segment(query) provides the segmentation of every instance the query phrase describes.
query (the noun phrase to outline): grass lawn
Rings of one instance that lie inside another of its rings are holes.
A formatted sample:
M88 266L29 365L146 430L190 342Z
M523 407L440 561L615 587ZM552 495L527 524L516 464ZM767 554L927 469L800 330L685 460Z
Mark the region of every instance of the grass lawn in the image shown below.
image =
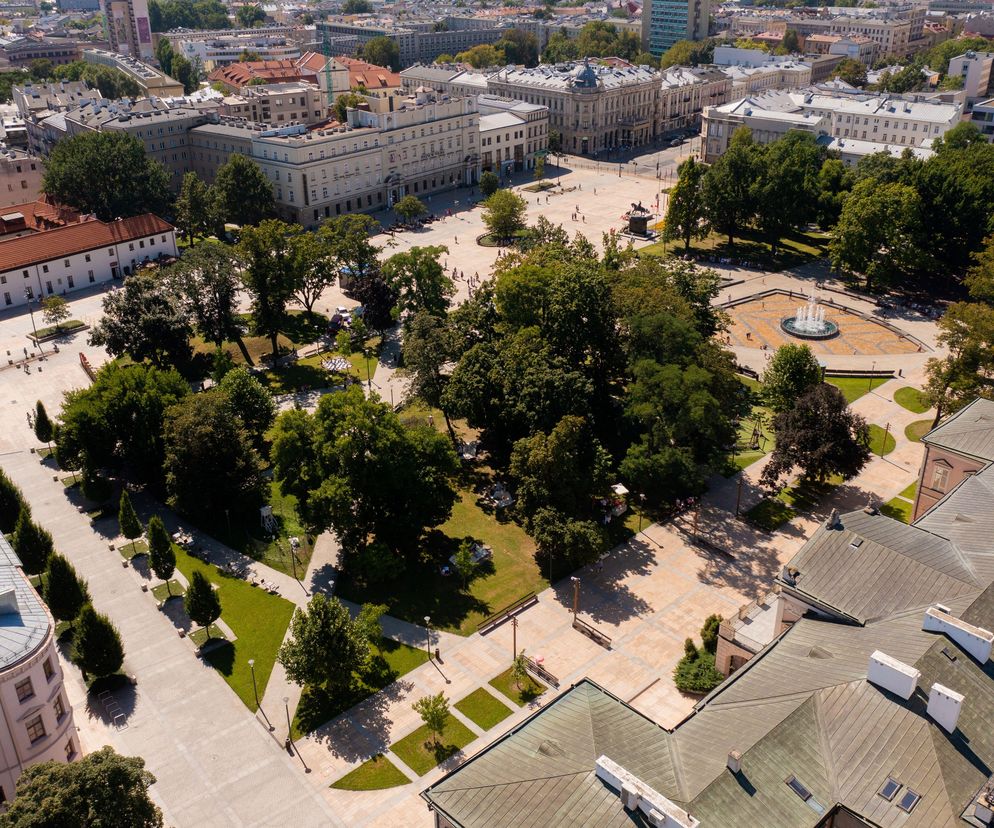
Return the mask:
M402 643L384 638L374 654L369 667L363 675L353 674L353 684L348 690L334 694L321 687L305 687L293 721L293 734L296 739L315 729L334 717L344 712L373 693L387 686L398 678L426 662L428 657L424 649L411 647Z
M744 513L745 518L754 525L769 532L774 531L787 522L797 516L797 512L791 507L777 498L766 498Z
M142 539L138 539L133 542L128 540L117 548L122 557L128 560L140 555L148 553L148 545L146 540Z
M155 599L160 602L172 598L180 597L185 594L185 588L180 582L175 579L170 579L168 583L168 589L166 583L160 584L152 588L152 593Z
M869 424L870 440L870 450L872 454L879 456L884 456L894 450L896 446L896 442L894 436L883 428L875 424Z
M204 657L217 670L251 711L256 709L249 663L250 658L255 659L255 670L260 698L263 694L294 609L294 604L279 596L271 595L241 579L228 576L213 566L193 557L180 547L174 545L178 570L190 581L194 571L199 571L211 582L217 586L222 609L222 618L231 629L237 640L210 652Z
M894 394L894 401L906 409L914 413L923 413L929 410L931 406L924 398L923 393L918 389L908 386L898 389Z
M473 492L462 491L449 520L430 535L427 542L435 560L442 561L455 552L461 539L469 535L493 548L492 567L483 568L470 582L466 591L458 575L441 576L438 565L431 563L409 568L397 581L366 585L354 581L345 572L338 583L337 594L359 603L371 602L388 604L390 615L421 624L425 615L431 616L433 627L463 635L470 635L485 617L503 608L531 591L542 591L548 584L535 559L536 544L519 525L511 521L501 521L481 509Z
M83 321L76 319L70 319L57 326L50 326L37 329L37 336L39 339L58 334L68 334L86 325Z
M189 639L195 643L198 647L202 647L209 639L226 641L227 637L221 628L215 624L211 624L209 630L210 634L208 637L208 630L204 628L198 628L189 634Z
M337 352L326 352L297 360L275 368L270 368L257 374L260 381L275 395L290 393L295 391L329 387L343 382L342 375L331 372L322 367L321 362L338 356ZM347 358L351 366L349 374L354 378L367 383L367 366L370 378L374 377L379 359L379 336L367 340L368 360L360 350Z
M916 494L917 488L917 480L904 489L898 496L911 500L913 500Z
M511 709L497 699L490 693L483 688L479 688L455 704L455 708L485 731L490 729L511 714Z
M841 390L847 402L851 404L865 394L889 381L891 377L876 377L872 378L852 376L829 376L824 380L829 384L833 385Z
M732 474L747 467L772 451L775 445L775 437L771 429L771 424L773 417L773 412L765 406L757 405L752 408L751 414L739 421L734 455L728 459L734 468L730 469ZM758 448L754 448L753 434L759 429Z
M880 510L882 514L908 524L911 522L911 518L913 507L913 503L900 498L895 498L880 506Z
M721 257L732 257L736 259L748 259L767 269L776 270L788 268L825 256L830 235L817 231L791 233L782 239L777 254L773 254L770 246L757 231L746 230L732 247L728 246L726 237L714 233L703 239L691 240L691 252L701 252ZM681 240L664 245L659 242L638 250L640 255L663 255L667 253L682 253L684 248Z
M905 435L908 440L912 442L920 442L922 437L932 428L932 419L927 419L910 423L905 429Z
M360 791L381 790L406 784L410 782L407 776L402 772L385 756L378 754L330 785L331 788L354 791Z
M454 717L450 716L437 744L425 725L421 727L391 746L390 750L418 775L422 776L443 761L447 759L476 738L475 734Z
M288 352L305 345L315 342L323 336L327 329L328 319L324 315L316 313L309 316L303 310L290 310L287 324L277 339L281 352ZM238 342L225 342L221 349L229 353L236 365L246 364L246 353L253 364L258 364L271 354L272 346L268 337L247 335L241 339L244 352ZM209 357L215 352L215 343L205 341L201 336L195 336L190 340L195 355L202 354ZM242 315L243 322L249 323L249 315Z
M746 518L759 528L772 532L801 513L809 510L815 506L838 485L842 482L841 478L834 476L824 483L801 481L786 487L774 497L765 499L744 513Z
M512 669L510 667L490 681L489 684L520 707L533 700L543 693L546 686L529 675L520 681L520 689L511 676Z

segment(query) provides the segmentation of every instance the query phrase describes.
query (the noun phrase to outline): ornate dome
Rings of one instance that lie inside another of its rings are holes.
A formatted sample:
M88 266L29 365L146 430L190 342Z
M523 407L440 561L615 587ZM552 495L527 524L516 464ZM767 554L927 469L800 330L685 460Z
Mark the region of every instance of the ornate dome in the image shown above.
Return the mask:
M598 85L598 80L596 72L589 64L588 60L585 59L582 65L578 65L573 72L573 84L575 87L588 88L594 88Z

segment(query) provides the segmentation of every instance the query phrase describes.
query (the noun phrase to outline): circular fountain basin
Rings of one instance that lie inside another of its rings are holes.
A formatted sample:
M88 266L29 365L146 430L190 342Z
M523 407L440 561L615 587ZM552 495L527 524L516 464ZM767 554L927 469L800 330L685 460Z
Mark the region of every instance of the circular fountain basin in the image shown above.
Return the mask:
M824 340L833 338L839 334L839 326L835 323L828 320L812 321L808 320L798 321L796 316L783 317L780 322L781 330L794 337L802 339L815 340Z

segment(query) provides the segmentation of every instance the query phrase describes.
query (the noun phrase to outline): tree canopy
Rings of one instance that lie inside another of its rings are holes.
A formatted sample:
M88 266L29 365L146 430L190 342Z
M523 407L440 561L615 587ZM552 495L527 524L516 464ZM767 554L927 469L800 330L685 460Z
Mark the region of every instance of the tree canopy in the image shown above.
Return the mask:
M258 165L251 159L235 152L223 165L218 168L212 188L216 195L216 203L225 221L240 225L255 225L275 215L275 203L272 184Z
M278 660L283 666L289 679L300 685L321 686L331 689L347 688L351 684L353 672L365 666L370 654L369 642L362 629L351 617L344 605L337 598L315 593L305 609L297 609L291 621L290 635L279 648Z

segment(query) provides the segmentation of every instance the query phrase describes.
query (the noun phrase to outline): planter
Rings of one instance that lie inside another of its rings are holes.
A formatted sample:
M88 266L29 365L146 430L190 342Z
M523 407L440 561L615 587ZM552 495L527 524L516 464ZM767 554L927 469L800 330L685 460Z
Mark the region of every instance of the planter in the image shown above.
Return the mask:
M44 343L66 336L70 336L83 331L89 330L90 326L86 324L81 324L74 327L66 327L54 333L47 334L43 336L35 337L34 334L28 334L27 338L35 344Z

